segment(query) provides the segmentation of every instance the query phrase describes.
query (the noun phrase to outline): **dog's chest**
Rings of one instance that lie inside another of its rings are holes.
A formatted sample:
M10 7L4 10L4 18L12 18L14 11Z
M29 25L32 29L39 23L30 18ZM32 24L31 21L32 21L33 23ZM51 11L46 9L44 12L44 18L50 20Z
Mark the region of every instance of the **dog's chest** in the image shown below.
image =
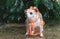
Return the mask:
M37 21L29 23L33 26L36 27L38 26L39 28L41 26L41 22L40 19L41 18L37 19Z
M38 14L33 14L35 15L31 16L32 17L28 20L34 24L34 26L36 26L40 25L40 21L41 23L40 18Z
M34 20L38 19L39 16L37 14L33 14L32 16L31 14L29 18L27 18L31 21L35 21Z
M40 28L41 22L39 18L37 21L37 22L34 23L34 27L39 26Z

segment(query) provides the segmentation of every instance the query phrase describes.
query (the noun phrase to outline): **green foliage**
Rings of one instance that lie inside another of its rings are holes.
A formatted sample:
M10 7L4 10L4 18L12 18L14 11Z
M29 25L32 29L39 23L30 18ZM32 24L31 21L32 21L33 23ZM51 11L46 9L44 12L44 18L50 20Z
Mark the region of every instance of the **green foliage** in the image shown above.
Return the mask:
M1 10L0 15L0 22L7 22L8 23L13 22L13 23L17 22L21 23L19 22L24 22L25 21L24 14L24 10L30 6L37 6L42 14L44 18L45 21L51 19L60 19L60 0L57 2L55 0L55 2L51 0L0 0L0 12Z
M33 0L34 5L37 6L38 6L38 4L42 1L40 0Z
M53 9L53 4L51 0L42 0L42 3L49 9Z

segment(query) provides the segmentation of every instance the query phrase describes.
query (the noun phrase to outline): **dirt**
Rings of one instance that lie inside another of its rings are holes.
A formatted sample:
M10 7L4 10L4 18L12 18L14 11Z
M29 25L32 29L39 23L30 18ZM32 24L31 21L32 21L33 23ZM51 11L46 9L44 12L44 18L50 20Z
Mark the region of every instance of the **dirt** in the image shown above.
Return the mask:
M51 25L53 26L47 25L45 25L44 28L44 38L36 37L28 37L30 38L25 37L25 27L24 26L20 26L16 25L17 26L11 26L11 24L8 28L6 25L0 28L0 39L60 39L60 24L58 25L53 25L55 26Z

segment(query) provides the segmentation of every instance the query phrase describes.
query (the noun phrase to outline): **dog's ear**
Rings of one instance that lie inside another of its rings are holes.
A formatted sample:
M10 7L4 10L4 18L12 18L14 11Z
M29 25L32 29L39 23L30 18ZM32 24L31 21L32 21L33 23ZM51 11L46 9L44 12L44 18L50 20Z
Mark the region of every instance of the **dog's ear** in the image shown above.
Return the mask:
M34 7L35 12L39 12L38 8L36 7Z

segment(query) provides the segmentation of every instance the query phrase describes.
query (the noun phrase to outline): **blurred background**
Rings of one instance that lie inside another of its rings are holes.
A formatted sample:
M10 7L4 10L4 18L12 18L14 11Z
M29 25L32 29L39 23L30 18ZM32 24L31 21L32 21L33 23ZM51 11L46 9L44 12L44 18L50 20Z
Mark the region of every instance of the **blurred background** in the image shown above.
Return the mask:
M52 22L52 20L59 21L60 21L60 0L0 0L0 24L9 23L24 23L25 19L24 14L24 10L30 6L34 6L38 7L39 11L42 13L44 21L47 22L51 20Z
M25 29L26 31L25 26L24 24L26 19L24 15L24 10L30 7L30 6L34 6L38 7L39 10L43 16L43 18L45 22L44 31L44 35L46 39L60 39L60 0L0 0L0 39L25 39L26 38L24 34L25 34ZM34 38L29 38L32 39ZM37 39L38 39L38 38L37 37Z

